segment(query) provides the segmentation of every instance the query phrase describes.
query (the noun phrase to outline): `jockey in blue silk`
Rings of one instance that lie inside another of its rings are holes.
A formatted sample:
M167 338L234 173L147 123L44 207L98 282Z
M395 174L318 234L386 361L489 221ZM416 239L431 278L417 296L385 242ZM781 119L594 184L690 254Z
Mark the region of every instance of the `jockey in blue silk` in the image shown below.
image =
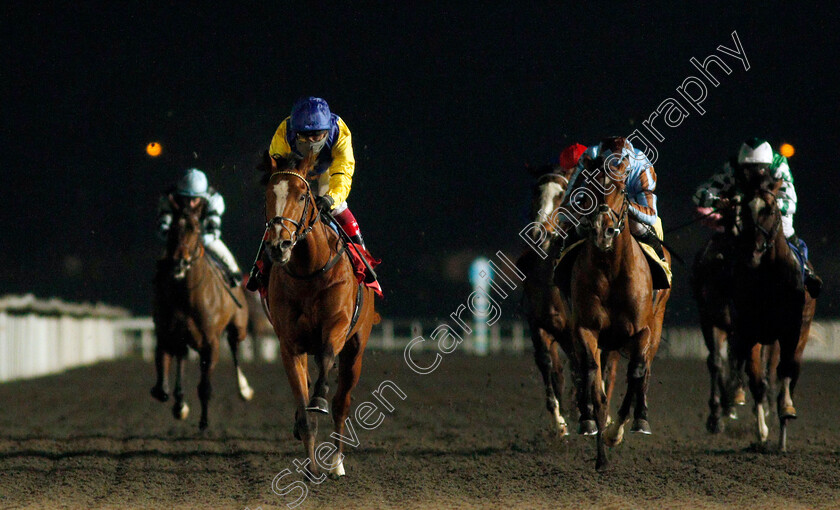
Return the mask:
M205 173L196 168L187 169L180 179L161 196L158 207L158 235L162 240L166 240L173 218L172 202L174 201L182 207L187 204L194 208L203 201L205 205L201 218L202 234L202 240L206 250L225 266L233 287L238 286L242 280L241 271L234 257L221 238L221 217L225 210L225 203L223 197L216 190L209 186Z
M736 172L746 168L767 169L774 178L783 182L777 196L777 205L781 213L781 221L783 232L789 243L795 247L807 261L808 251L804 242L797 236L793 226L793 217L797 207L797 198L793 178L787 158L775 152L766 140L755 137L743 142L736 157L731 158L724 166L722 170L700 185L693 196L693 201L699 207L697 212L713 221L706 223L715 228L722 215L714 210L728 207L730 198L737 190ZM812 297L816 298L821 291L822 280L808 265L804 268L805 276L805 284Z
M355 161L349 128L339 116L331 112L325 99L314 97L299 99L293 106L290 115L280 123L270 143L268 153L274 159L302 158L311 150L318 154L314 168L306 178L317 183L312 187L318 209L330 211L335 220L350 237L352 242L366 249L358 224L347 203L355 168ZM248 289L254 291L267 286L267 278L256 263L249 278ZM379 286L368 274L366 282Z
M628 161L625 179L625 187L629 201L628 207L629 227L632 234L640 241L653 247L659 257L664 260L664 255L661 242L654 229L658 219L657 198L654 192L656 185L656 174L651 163L642 151L634 148L630 142L620 137L605 138L599 145L591 146L583 153L571 178L562 206L567 212L576 210L569 202L576 188L583 184L584 159L594 159L602 155L606 157L613 153L613 144L619 144L620 152L615 148L618 158L614 164L618 166L624 159ZM565 241L567 247L582 237L567 216L561 213L558 217L561 231L567 234Z

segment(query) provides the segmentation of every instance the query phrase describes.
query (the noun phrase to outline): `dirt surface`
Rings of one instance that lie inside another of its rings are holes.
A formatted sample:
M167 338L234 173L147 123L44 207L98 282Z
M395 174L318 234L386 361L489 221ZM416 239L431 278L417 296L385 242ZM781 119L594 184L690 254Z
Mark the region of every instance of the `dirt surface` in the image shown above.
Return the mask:
M401 355L369 352L354 403L375 399L370 394L385 380L392 380L406 395L405 401L385 391L395 408L374 431L355 426L360 445L346 449L346 478L310 485L301 508L752 508L840 508L840 406L836 394L840 365L812 363L805 365L796 400L800 418L790 426L789 453L760 452L750 446L753 440L752 412L741 407L741 421L729 422L725 434L711 437L705 430L707 379L704 361L656 360L649 403L653 436L630 435L625 443L610 451L611 471L602 474L594 471L594 441L573 434L562 441L551 437L536 368L529 356L480 358L448 355L433 374L419 375L409 370ZM154 402L147 392L153 381L152 364L129 359L73 370L61 375L0 385L0 508L284 508L302 493L297 489L282 497L272 491L272 481L283 469L296 469L292 461L302 458L303 447L291 436L293 415L288 386L280 365L255 364L243 366L257 395L251 403L238 401L231 366L223 364L216 376L208 432L198 432L197 365L194 361L187 368L191 414L185 423L172 419L169 404ZM275 487L278 491L301 477L297 473L283 478ZM326 439L332 423L322 417L319 439ZM775 443L778 425L771 419L771 437Z

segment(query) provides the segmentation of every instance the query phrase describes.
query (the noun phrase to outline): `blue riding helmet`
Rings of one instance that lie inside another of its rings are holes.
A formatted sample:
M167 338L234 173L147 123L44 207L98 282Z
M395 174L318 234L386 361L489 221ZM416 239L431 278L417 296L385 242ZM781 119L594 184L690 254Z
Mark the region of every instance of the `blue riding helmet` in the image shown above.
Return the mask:
M315 97L309 97L298 100L293 106L290 117L291 130L295 133L310 131L329 130L331 126L331 113L327 102L323 99Z
M204 172L196 168L189 168L179 180L176 185L176 193L181 196L190 197L197 197L208 198L208 180Z

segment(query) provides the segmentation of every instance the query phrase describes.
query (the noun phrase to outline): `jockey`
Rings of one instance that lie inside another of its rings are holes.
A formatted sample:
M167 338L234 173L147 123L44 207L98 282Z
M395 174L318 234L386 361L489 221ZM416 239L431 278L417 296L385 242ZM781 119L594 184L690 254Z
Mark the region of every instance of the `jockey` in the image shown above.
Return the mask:
M306 177L318 183L312 188L316 196L315 202L318 209L330 211L337 222L350 237L352 242L366 249L358 224L347 203L355 168L355 162L351 140L351 133L343 120L331 112L325 99L314 97L307 97L299 100L293 105L290 116L281 122L272 139L268 151L270 156L275 159L302 158L312 149L318 154L314 170ZM248 286L249 290L255 291L268 285L261 269L255 264L250 276ZM365 279L373 282L370 274Z
M756 137L743 142L737 156L732 158L724 165L723 170L701 184L697 189L692 199L698 207L698 213L718 219L720 215L713 210L729 206L729 199L725 198L737 185L735 177L735 170L748 167L767 168L775 179L782 179L783 183L777 196L777 205L781 213L781 222L784 234L788 241L800 251L807 261L807 248L802 240L797 237L793 225L793 218L797 205L797 198L791 173L787 158L775 152L767 141ZM805 284L812 297L817 297L821 289L822 280L806 263L805 270Z
M599 145L591 146L580 155L561 208L571 212L570 201L576 188L583 184L581 175L584 170L584 157L593 159L615 153L619 159L613 164L617 165L626 159L628 163L625 173L625 187L629 201L628 205L629 227L632 234L640 241L653 247L660 259L665 259L661 241L654 229L658 219L657 206L657 197L653 192L656 186L656 176L653 166L642 151L634 148L630 142L620 137L605 138ZM561 231L567 235L563 246L568 246L582 237L567 216L561 212L558 216Z
M202 240L205 247L215 258L225 265L233 288L242 283L241 271L234 257L221 238L221 216L225 210L225 204L222 195L208 185L208 180L204 172L196 168L189 168L174 186L170 187L159 200L158 213L158 237L166 241L173 217L172 201L196 207L204 200L205 206L202 215Z

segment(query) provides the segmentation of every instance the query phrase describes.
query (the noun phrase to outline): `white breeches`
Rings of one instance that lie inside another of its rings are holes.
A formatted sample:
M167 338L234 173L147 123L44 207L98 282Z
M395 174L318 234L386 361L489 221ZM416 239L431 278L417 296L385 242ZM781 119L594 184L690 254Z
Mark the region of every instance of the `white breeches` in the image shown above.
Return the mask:
M220 239L210 235L206 235L203 239L205 246L205 248L218 258L229 268L232 273L240 273L241 271L234 257L224 242Z
M784 235L787 239L788 238L796 233L793 226L793 219L792 215L790 216L783 215L781 218L782 227Z

